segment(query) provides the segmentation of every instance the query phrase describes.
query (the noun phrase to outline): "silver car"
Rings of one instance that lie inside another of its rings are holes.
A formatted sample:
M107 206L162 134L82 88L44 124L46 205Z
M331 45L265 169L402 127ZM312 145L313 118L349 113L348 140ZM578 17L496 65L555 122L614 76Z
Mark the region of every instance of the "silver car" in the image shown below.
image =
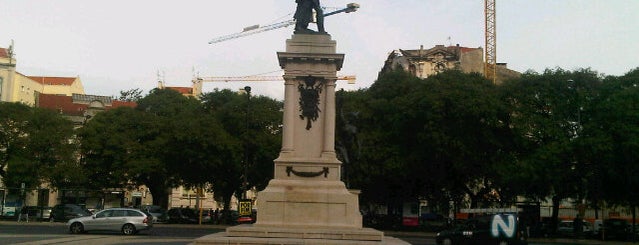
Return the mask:
M151 214L137 209L127 208L110 208L98 212L90 216L75 218L68 221L67 224L70 232L74 234L83 233L89 231L116 231L121 232L125 235L133 235L142 230L147 230L153 227L153 218Z

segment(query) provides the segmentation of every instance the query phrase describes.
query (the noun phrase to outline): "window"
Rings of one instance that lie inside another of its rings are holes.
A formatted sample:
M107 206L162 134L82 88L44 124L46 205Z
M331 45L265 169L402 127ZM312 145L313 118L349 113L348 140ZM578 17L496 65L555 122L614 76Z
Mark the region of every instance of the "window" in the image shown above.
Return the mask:
M113 213L113 217L125 217L127 214L127 210L114 210Z
M140 212L135 211L131 210L127 210L128 216L140 217L143 216Z
M197 189L193 189L186 187L182 187L182 197L195 198L198 196L198 191ZM201 190L199 194L200 197L206 197L205 193Z
M111 217L112 215L112 210L108 210L101 212L96 215L96 218L100 218Z

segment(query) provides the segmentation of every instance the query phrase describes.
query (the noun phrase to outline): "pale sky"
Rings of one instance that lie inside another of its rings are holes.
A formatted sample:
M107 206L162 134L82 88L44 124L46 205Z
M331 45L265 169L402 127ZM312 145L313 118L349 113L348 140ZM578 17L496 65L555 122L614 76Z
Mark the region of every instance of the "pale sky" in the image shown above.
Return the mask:
M189 0L173 1L151 0L111 0L107 1L71 0L0 0L0 47L7 48L14 39L18 73L33 76L80 76L87 94L117 96L121 90L140 88L146 92L157 86L158 70L162 73L167 86L190 86L194 71L201 76L245 76L281 70L275 52L285 51L285 40L292 36L292 26L211 45L209 41L217 37L238 32L245 27L257 24L264 25L291 19L296 5L294 0ZM639 0L497 0L497 62L508 63L508 67L520 72L559 67L570 70L587 67L607 75L622 75L639 66ZM337 86L347 90L370 87L390 52L397 49L418 49L422 44L427 49L439 44L484 47L484 0L345 0L321 0L322 4L331 10L341 8L354 1L362 6L357 12L326 17L326 29L337 42L337 51L346 55L340 75L357 75L357 82L353 85L343 83ZM204 92L219 88L237 89L249 85L255 93L278 99L283 99L283 82L205 83ZM277 72L267 75L281 75Z

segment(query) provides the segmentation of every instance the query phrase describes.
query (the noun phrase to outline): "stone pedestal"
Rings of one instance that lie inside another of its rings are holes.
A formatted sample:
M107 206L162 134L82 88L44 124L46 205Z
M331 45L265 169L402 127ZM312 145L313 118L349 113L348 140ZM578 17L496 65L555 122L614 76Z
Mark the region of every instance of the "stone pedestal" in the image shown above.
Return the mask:
M258 213L256 224L231 227L223 233L214 234L197 239L193 244L409 244L400 240L384 236L382 232L372 229L362 227L362 217L359 211L358 192L347 190L341 179L340 167L341 163L337 158L334 147L335 127L335 82L337 78L337 71L342 67L344 55L336 53L336 42L328 35L306 34L296 34L286 42L286 52L278 52L278 59L285 72L285 93L282 148L279 156L275 161L275 170L274 177L263 191L258 193L257 202Z

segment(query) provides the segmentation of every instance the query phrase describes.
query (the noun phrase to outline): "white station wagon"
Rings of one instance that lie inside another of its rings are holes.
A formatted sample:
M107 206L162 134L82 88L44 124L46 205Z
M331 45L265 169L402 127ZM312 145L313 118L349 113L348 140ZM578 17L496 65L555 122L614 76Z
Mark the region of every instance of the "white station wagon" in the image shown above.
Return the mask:
M153 216L150 214L140 210L129 208L110 208L98 212L90 216L75 218L68 221L67 224L70 232L74 234L84 233L88 231L114 231L121 232L125 235L133 235L142 230L147 230L153 227Z

